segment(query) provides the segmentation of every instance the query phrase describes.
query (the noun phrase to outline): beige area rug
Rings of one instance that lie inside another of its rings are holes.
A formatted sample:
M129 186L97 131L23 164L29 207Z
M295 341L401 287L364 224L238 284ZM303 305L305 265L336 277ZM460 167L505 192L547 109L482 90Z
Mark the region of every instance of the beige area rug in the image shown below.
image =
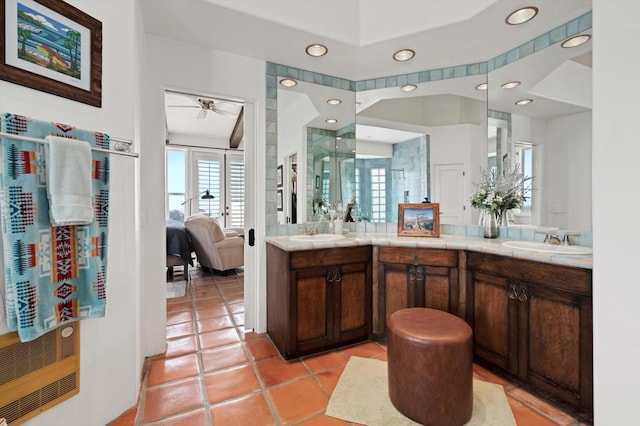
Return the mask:
M387 363L379 360L356 357L351 357L333 393L326 411L326 415L348 421L373 426L395 426L420 425L401 414L393 405L388 395L387 374ZM502 386L474 379L473 384L474 401L472 418L466 426L511 426L516 424L511 410Z
M167 283L167 292L166 299L181 297L185 296L186 292L186 285L187 281L172 281Z

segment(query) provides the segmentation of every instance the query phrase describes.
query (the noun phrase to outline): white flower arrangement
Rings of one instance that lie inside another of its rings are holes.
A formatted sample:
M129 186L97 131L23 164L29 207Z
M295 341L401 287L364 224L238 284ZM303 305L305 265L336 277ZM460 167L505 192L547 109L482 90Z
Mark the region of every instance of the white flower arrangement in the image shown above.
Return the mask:
M531 179L530 177L524 177L520 170L517 164L512 171L499 175L495 169L485 170L481 170L481 181L478 183L474 183L475 190L470 197L472 207L493 213L500 216L508 210L520 208L524 199L523 193L524 183Z

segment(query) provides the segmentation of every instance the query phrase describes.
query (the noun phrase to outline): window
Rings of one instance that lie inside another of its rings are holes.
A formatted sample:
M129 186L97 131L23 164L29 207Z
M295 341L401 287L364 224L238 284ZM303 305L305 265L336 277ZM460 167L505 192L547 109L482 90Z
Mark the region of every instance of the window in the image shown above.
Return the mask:
M166 196L167 218L176 220L183 221L185 216L186 184L186 152L181 150L166 150Z
M519 165L521 172L525 178L533 176L533 147L531 143L519 141L515 143L516 159ZM522 193L524 200L520 210L521 213L530 214L532 210L532 179L528 179L523 184Z
M372 222L379 222L383 223L386 222L386 176L384 168L373 168L371 171L371 196L372 218Z
M356 168L355 171L355 201L357 206L360 206L360 169Z
M244 161L241 157L240 159L228 158L228 172L227 177L228 191L227 214L227 227L238 228L244 228L245 201L245 172Z
M211 217L217 218L220 217L221 183L222 162L218 159L198 158L196 162L197 166L197 211ZM202 195L207 191L215 198L211 199L201 199Z

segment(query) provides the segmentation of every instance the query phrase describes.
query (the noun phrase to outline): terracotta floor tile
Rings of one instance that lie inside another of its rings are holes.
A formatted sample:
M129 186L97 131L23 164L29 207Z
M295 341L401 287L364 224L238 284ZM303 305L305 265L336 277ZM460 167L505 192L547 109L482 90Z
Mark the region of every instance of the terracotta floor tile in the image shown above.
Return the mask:
M242 294L237 294L235 295L225 296L225 301L229 304L244 302L244 295Z
M507 391L507 394L534 408L538 411L541 412L553 420L560 425L567 426L572 425L576 423L576 419L555 406L554 406L545 400L534 395L519 387L513 387Z
M265 336L267 334L260 334L256 333L251 330L246 330L242 327L237 327L237 331L241 340L246 342L259 339L261 336Z
M227 315L228 313L225 306L223 301L216 298L207 298L205 299L195 299L194 304L196 310L209 309L213 310L215 312L216 316Z
M341 349L348 357L355 356L367 358L375 356L385 352L385 349L379 345L373 342L365 342L359 344Z
M320 414L315 416L310 419L294 424L297 426L336 426L351 425L351 423L332 417L328 416L324 414Z
M244 326L244 313L233 314L234 323L235 322L237 326Z
M171 313L185 311L190 311L192 308L192 302L190 301L185 301L183 302L175 303L168 305L167 306L167 313Z
M227 306L229 311L233 314L240 313L244 313L245 309L244 306L244 302L240 302L238 303L234 303L230 304Z
M227 344L236 343L240 342L239 336L234 328L230 328L198 334L198 337L200 341L200 345L201 349L205 349L222 346Z
M193 319L193 314L191 310L187 311L173 312L167 312L167 320L166 325L172 325L187 322L191 322Z
M183 323L168 325L166 328L166 337L169 338L181 337L194 334L195 330L192 322L185 322Z
M199 409L199 410L181 414L164 419L160 420L156 422L146 424L145 426L201 426L206 424L206 417L204 409Z
M149 421L158 420L171 415L199 407L203 404L200 381L199 377L148 389L146 392L144 408L144 421Z
M122 414L117 418L107 424L107 426L134 426L138 409L137 405Z
M330 395L332 394L338 382L341 375L345 368L343 367L337 369L323 372L319 374L316 374L316 377L321 384L325 391Z
M216 317L222 316L226 316L228 313L224 305L220 305L214 308L212 307L201 307L196 309L196 320L201 320Z
M312 373L316 373L324 371L331 370L341 367L343 367L348 363L348 358L344 354L339 351L333 351L318 355L312 356L304 358L304 362Z
M279 357L269 359L260 361L256 364L256 368L265 387L269 387L303 377L307 376L310 374L301 361L285 361Z
M211 373L205 375L205 379L209 402L212 404L260 390L260 385L251 365L243 365L245 366L234 367L228 370L224 370Z
M372 357L371 358L383 361L388 361L388 356L386 351L384 352L379 354Z
M262 393L258 393L238 399L221 403L212 407L211 412L214 426L235 426L239 425L254 426L263 426L275 425L276 423Z
M268 337L264 337L256 339L247 341L246 346L251 354L252 358L256 361L263 359L272 357L278 355L278 351Z
M512 385L512 382L488 370L481 366L474 363L473 366L473 371L484 380L493 383L500 384L506 388Z
M556 426L556 423L552 421L523 403L513 397L507 395L507 397L517 424L519 426Z
M302 380L281 386L271 388L267 390L279 417L279 420L284 423L309 416L317 412L325 410L328 403L328 399L313 379L307 378Z
M203 319L197 322L198 326L198 332L200 333L222 329L227 328L233 327L234 325L231 319L228 315L216 317Z
M247 363L249 360L241 344L236 344L234 345L229 345L217 348L205 350L201 352L204 370L206 372L223 369L232 366L240 364Z
M173 357L183 355L189 353L196 352L197 349L196 344L196 339L195 335L188 336L174 339L167 340L167 350L165 354L166 357Z
M198 375L199 371L198 360L196 354L190 354L174 358L170 358L152 362L147 381L147 387L151 387L172 381Z
M210 287L199 287L193 291L193 295L196 300L199 299L213 298L216 299L222 299L221 295L218 289L214 287L208 288Z
M169 306L178 303L186 302L191 303L191 296L190 292L187 291L184 296L167 298L166 300L167 302L167 306Z

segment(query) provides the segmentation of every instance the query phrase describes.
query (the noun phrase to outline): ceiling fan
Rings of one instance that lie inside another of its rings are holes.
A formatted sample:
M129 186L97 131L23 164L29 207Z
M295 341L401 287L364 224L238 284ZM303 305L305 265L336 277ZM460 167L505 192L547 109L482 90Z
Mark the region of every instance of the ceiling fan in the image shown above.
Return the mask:
M237 114L220 108L218 105L222 104L222 102L217 102L212 99L198 98L194 100L199 104L199 106L193 105L170 105L174 107L195 108L201 108L197 115L195 119L204 119L209 112L229 115L230 116L236 116Z

